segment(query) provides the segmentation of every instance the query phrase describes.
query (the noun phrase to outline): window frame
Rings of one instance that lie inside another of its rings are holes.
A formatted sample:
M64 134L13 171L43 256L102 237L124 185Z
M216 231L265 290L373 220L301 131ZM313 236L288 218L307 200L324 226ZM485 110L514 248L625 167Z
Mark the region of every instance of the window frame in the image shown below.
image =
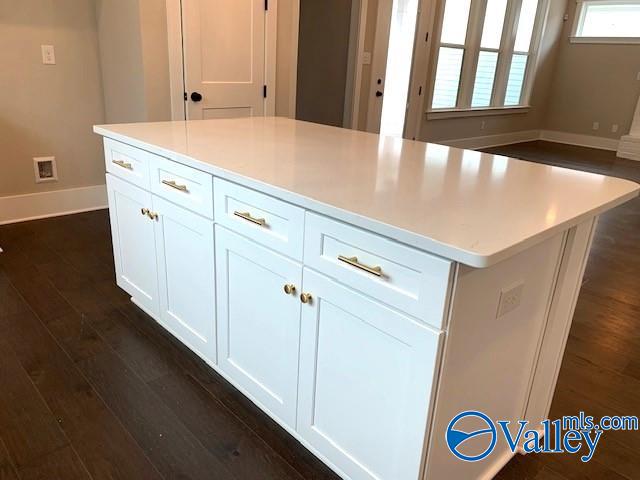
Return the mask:
M629 4L640 5L640 0L576 0L576 4L570 38L570 43L605 44L640 44L640 36L636 37L598 37L578 36L578 31L581 27L584 21L586 13L585 5Z
M434 119L481 115L485 113L490 115L524 113L530 110L529 101L537 67L541 40L543 35L549 8L549 0L539 0L528 53L514 50L520 11L523 0L510 0L507 4L500 45L498 49L481 47L481 40L488 0L471 0L471 5L465 43L462 47L456 44L455 48L463 48L464 52L457 98L456 107L440 108L432 108L438 60L441 47L454 46L440 42L442 31L446 0L439 0L439 9L434 30L435 49L431 66L427 113L427 119ZM471 107L480 50L498 52L498 57L490 106ZM504 105L511 62L514 54L526 53L528 57L520 101L517 105Z

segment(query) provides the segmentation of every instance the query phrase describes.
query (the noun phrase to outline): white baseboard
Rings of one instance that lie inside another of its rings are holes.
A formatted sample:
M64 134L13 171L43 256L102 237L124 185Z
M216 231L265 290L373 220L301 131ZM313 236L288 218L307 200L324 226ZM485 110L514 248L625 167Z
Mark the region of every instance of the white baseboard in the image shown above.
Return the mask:
M531 130L527 131L521 131L502 134L448 140L444 140L438 143L458 148L471 149L476 149L487 148L504 145L532 141L539 139L539 130Z
M557 143L567 144L612 151L617 151L621 141L614 139L558 131L544 130L527 130L502 134L445 140L437 142L446 145L458 148L471 149L479 149L538 140L542 140Z
M617 152L617 157L640 161L640 137L631 135L627 135L620 138L619 146Z
M93 186L46 192L0 197L0 225L57 216L90 211L107 207L106 185Z
M619 142L619 140L609 138L565 132L545 130L541 130L540 133L539 139L546 141L580 146L611 151L617 151Z

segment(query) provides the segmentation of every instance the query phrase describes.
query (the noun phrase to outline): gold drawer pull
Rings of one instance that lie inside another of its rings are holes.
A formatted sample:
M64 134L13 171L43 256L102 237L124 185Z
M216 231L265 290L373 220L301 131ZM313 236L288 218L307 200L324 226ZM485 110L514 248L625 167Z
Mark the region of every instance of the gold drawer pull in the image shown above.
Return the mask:
M302 303L307 304L311 304L313 299L313 296L309 293L301 293L300 295L300 299Z
M285 284L283 288L285 293L288 295L295 294L296 290L296 289L295 285L291 284Z
M132 164L121 160L112 160L112 163L117 165L121 167L129 170L133 170Z
M189 192L188 188L184 185L180 185L175 182L177 181L171 180L172 181L166 180L162 180L161 183L177 190L188 193Z
M255 218L251 216L249 212L244 212L234 211L234 215L253 223L261 226L265 226L266 222L264 218Z
M374 275L380 277L382 276L382 268L378 266L371 267L363 264L359 262L357 257L346 257L342 255L338 255L338 260Z

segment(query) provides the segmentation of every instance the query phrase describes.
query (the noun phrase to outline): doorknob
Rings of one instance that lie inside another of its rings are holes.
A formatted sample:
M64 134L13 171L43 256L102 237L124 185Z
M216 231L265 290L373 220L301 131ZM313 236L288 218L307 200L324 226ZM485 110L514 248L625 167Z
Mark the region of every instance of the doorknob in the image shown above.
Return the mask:
M193 102L199 102L201 101L203 97L202 96L199 92L192 92L190 97Z
M381 97L383 96L383 92L378 90L377 92L376 90L375 96L377 97Z

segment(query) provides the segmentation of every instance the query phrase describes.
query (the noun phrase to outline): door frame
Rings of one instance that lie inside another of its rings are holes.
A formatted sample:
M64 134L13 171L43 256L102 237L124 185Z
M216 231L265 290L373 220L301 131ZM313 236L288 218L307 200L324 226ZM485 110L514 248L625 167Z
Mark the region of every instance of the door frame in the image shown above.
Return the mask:
M360 109L360 101L365 40L368 5L368 0L359 0L359 12L357 26L357 35L350 31L350 43L355 40L356 41L355 52L355 56L349 60L353 64L346 70L353 72L353 78L350 107L351 109L351 120L348 125L342 125L346 128L357 129ZM294 119L296 115L298 50L299 36L300 6L300 0L292 0L292 12L291 45L289 54L291 69L290 67L288 110L288 117ZM346 81L346 88L349 88L350 82Z
M172 120L186 120L186 109L184 97L185 87L182 10L182 3L190 0L166 0L167 33L170 87L171 115ZM265 18L265 82L268 94L265 100L265 116L275 116L276 76L276 52L278 0L269 0Z

